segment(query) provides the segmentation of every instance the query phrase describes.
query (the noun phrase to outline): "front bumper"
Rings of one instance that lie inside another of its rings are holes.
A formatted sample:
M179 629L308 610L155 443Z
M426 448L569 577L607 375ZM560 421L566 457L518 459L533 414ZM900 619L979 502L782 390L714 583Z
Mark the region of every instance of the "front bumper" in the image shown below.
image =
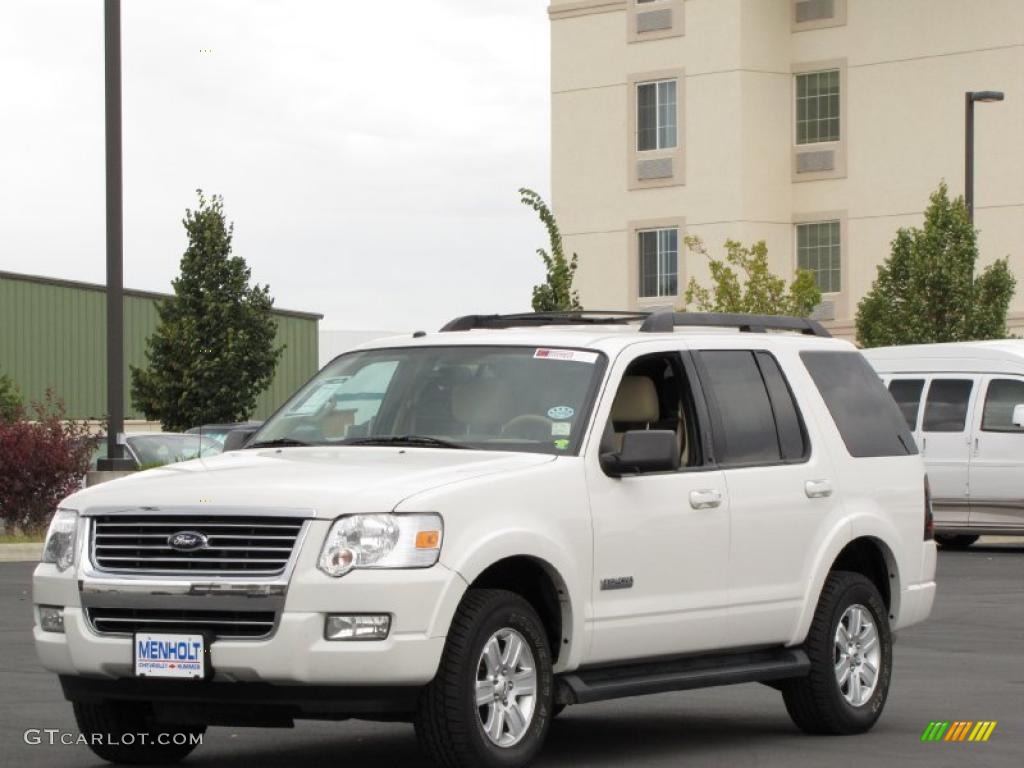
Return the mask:
M220 638L210 644L210 662L216 683L269 683L277 685L360 686L422 686L436 674L449 624L467 584L459 575L441 565L421 570L354 571L339 579L331 579L300 561L289 582L274 632L264 639ZM38 656L43 667L64 676L113 680L132 677L132 636L99 634L88 623L82 601L93 599L88 591L105 588L104 599L127 605L144 597L149 606L172 605L178 608L185 600L208 607L227 599L236 601L240 598L213 594L196 597L165 594L156 583L144 595L145 581L120 594L114 584L103 585L56 571L54 565L40 564L34 576L33 604L64 606L64 633L44 632L39 626L38 607L33 631ZM381 641L330 641L323 639L326 613L390 613L393 619L389 638Z

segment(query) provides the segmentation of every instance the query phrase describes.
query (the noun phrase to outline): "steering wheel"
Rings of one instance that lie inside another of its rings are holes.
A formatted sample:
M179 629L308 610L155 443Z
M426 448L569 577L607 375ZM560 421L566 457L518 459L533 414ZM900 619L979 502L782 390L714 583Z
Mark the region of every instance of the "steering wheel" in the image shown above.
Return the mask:
M546 417L535 414L522 414L511 419L503 425L501 431L502 435L507 435L524 438L528 440L545 441L551 438L551 427L554 422Z

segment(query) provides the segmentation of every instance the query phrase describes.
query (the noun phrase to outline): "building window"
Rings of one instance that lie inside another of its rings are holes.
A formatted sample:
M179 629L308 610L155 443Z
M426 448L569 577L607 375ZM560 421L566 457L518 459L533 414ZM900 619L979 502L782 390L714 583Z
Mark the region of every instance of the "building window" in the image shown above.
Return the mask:
M797 145L840 141L840 73L838 69L796 74L796 141Z
M637 151L673 149L677 147L677 82L673 79L637 84Z
M672 296L678 295L678 246L679 230L674 228L639 231L639 298L648 298Z
M807 270L814 274L818 286L822 293L838 293L841 289L841 252L840 221L834 221L797 224L797 264L799 269Z

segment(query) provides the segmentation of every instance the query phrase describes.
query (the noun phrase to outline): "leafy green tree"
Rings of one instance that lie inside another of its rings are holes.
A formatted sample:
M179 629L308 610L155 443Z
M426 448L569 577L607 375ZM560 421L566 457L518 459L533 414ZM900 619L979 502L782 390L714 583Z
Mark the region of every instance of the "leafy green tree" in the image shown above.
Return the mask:
M689 235L684 238L685 245L690 250L708 259L712 283L710 288L701 285L691 276L684 295L685 307L695 306L699 311L781 315L808 317L821 300L821 293L811 272L799 269L788 286L785 279L772 273L768 265L766 244L762 240L749 247L728 239L724 246L726 251L724 259L712 258L700 237Z
M519 192L521 196L521 202L537 212L548 233L549 239L549 251L541 248L536 251L542 259L546 269L546 279L544 283L533 288L532 309L537 312L583 310L577 291L572 287L578 266L578 255L573 253L571 259L566 258L561 234L556 220L548 205L539 194L528 188L521 188Z
M182 258L180 276L173 281L174 296L158 306L160 322L154 334L147 341L147 369L132 367L132 399L149 419L159 419L165 430L179 431L205 423L247 420L255 408L257 397L270 383L284 346L275 348L276 323L272 315L273 300L267 286L249 285L251 270L242 257L231 255L233 226L225 223L222 198L214 195L208 201L198 189L199 205L195 211L188 209L183 221L189 244Z
M858 341L865 347L1003 338L1007 337L1006 316L1017 283L1006 258L997 260L976 276L976 263L978 259L977 233L970 221L963 198L950 199L944 181L931 196L923 227L900 228L893 241L891 255L878 269L877 276L870 292L860 301L856 318Z
M7 374L0 374L0 421L13 421L18 418L22 411L23 403L20 393L14 381Z

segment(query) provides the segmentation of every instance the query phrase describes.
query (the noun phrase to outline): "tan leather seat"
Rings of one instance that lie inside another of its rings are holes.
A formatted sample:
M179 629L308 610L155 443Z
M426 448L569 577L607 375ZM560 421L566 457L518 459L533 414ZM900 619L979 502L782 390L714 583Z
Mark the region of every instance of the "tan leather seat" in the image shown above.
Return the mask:
M615 450L621 450L622 432L617 431L618 425L625 424L633 428L640 424L649 427L660 419L660 406L656 386L649 377L628 375L623 377L613 403L611 413L611 421L616 430L614 436Z
M500 427L508 421L511 415L512 393L508 384L497 378L479 378L457 385L452 392L452 414L457 422L464 426L468 434L474 431L498 434Z

